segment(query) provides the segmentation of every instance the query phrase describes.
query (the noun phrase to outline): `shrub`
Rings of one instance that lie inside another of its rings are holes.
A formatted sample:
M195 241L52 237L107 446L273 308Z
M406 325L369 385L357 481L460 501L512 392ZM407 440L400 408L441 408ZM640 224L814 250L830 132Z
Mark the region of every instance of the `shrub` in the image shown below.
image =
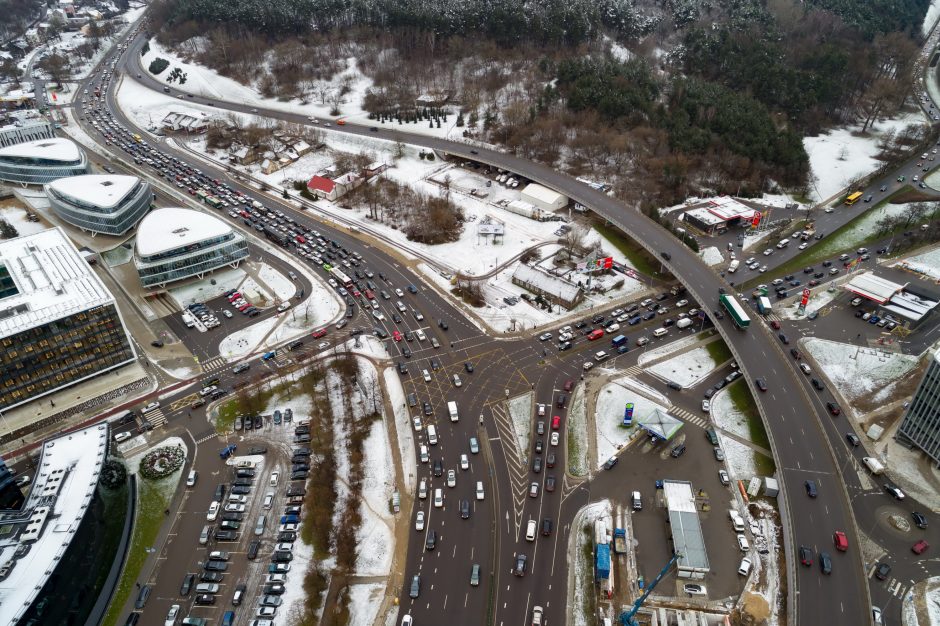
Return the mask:
M170 63L166 60L162 58L156 58L150 63L149 68L149 72L154 75L158 75L164 71L169 67Z

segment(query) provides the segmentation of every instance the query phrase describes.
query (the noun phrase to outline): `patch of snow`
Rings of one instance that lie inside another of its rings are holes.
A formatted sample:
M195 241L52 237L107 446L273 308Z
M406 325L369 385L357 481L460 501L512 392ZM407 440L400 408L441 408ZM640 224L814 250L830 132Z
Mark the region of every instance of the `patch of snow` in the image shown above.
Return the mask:
M272 331L275 326L280 320L276 317L271 317L239 330L227 336L219 343L219 354L228 361L231 361L242 358L259 350L261 342L268 333Z
M752 477L758 474L758 471L754 456L757 453L749 447L730 438L726 437L721 439L721 446L725 453L726 460L725 461L729 474L734 478L747 481Z
M566 441L568 445L567 462L567 471L576 476L583 476L589 473L588 442L585 385L579 384L573 391L568 410L566 430Z
M808 155L814 180L810 195L816 201L825 200L838 193L852 180L876 170L882 163L874 158L879 152L878 143L883 135L890 131L897 131L909 125L921 125L925 123L924 116L918 109L918 113L904 114L892 119L876 122L866 136L859 136L860 127L839 128L816 136L803 138L803 145Z
M710 400L710 418L719 429L732 433L746 440L750 440L750 433L747 416L739 410L728 391L729 387L725 387L714 395Z
M596 400L595 413L597 460L599 467L625 445L639 430L635 427L624 427L622 423L625 404L631 401L634 405L634 422L649 415L656 409L666 412L668 404L659 404L623 384L630 377L625 377L610 382L602 387Z
M871 348L814 338L800 340L803 346L812 356L832 385L850 402L877 391L879 398L887 400L893 388L902 378L916 367L918 359L913 356L876 350Z
M416 472L414 464L415 456L415 446L410 415L405 399L405 394L401 381L394 368L386 368L383 372L385 387L389 402L393 408L399 450L403 466L401 469L405 486L409 492L413 492L416 486Z
M364 625L373 624L385 593L385 585L380 583L358 583L350 586L349 591L349 624L356 625Z
M940 18L940 0L931 0L930 4L927 9L922 26L922 33L924 36L928 35L937 22L938 18Z
M520 457L523 463L527 463L529 452L530 436L532 429L532 416L534 411L533 404L533 394L530 392L511 398L508 403L508 408L509 414L519 450ZM548 415L544 419L551 419ZM551 401L549 398L549 407Z
M893 265L893 266L905 268L924 275L934 280L940 281L940 246L932 250L904 259Z
M267 264L263 264L258 273L259 278L269 287L274 290L275 296L282 301L288 301L297 291L296 286L293 281L271 266Z
M0 208L0 218L4 219L14 227L21 236L33 234L47 230L51 227L47 224L42 222L32 222L27 219L26 214L27 212L25 208L18 206L6 206Z
M712 266L720 265L724 262L724 258L720 249L714 246L710 246L701 251L699 254L705 264Z
M360 512L362 516L362 524L358 532L356 568L356 574L362 576L385 575L389 573L395 543L393 534L394 516L390 511L390 501L395 485L394 478L395 470L392 463L384 420L374 420L369 435L363 443L364 465Z
M574 607L572 614L574 626L589 626L589 619L591 624L596 623L593 616L584 615L580 609L584 604L584 593L595 591L594 582L593 561L585 558L584 553L584 548L593 542L593 527L596 520L612 516L612 506L610 500L602 500L583 507L576 515L572 525L571 540L574 544L569 551L573 556L575 566L569 569L569 576L573 577L573 584L569 584L569 595L574 594L569 599L569 605ZM584 528L590 528L589 537L582 532Z
M677 382L684 388L692 387L702 379L716 370L718 365L710 355L706 348L695 348L671 359L666 360L649 367L645 370L665 380Z
M638 358L638 365L644 366L654 361L659 360L668 355L682 350L701 342L697 335L691 335L678 340L667 343L658 347L645 350Z

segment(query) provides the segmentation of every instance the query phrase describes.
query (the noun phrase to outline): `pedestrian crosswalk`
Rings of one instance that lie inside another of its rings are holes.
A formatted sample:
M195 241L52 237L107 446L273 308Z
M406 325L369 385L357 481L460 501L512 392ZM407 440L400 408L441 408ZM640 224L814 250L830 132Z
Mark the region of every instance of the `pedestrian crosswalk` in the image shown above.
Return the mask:
M687 410L676 406L673 406L668 409L668 414L678 417L684 421L685 421L702 428L706 428L708 423L707 419L696 415Z
M884 588L892 595L900 599L903 599L911 586L910 584L893 577L889 577L884 582ZM867 573L869 578L872 578L877 567L878 563L874 562L869 568Z
M220 356L211 359L207 361L201 363L203 371L207 373L221 369L227 366L227 362Z
M639 365L634 365L623 371L626 376L634 376L642 372L644 368Z
M772 321L776 321L779 322L784 320L778 315L774 313L770 313L763 316L766 321L768 322Z
M160 407L147 412L143 414L144 419L154 428L167 424L167 419Z

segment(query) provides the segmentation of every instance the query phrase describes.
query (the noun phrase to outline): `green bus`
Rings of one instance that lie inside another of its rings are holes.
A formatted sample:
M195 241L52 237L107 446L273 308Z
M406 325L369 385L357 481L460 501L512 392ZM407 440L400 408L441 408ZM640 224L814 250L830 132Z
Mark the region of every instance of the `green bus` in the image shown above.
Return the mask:
M726 310L738 328L744 330L750 325L750 319L744 310L734 297L727 294L720 294L719 301Z

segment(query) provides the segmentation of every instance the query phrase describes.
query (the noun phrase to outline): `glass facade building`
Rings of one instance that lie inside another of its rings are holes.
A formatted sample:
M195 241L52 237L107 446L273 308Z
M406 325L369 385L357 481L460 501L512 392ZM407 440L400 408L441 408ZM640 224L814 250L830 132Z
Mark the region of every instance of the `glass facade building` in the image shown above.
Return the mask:
M897 434L899 440L910 443L924 451L934 462L940 464L940 350L933 355L926 373L912 399Z
M0 242L0 411L17 406L99 374L136 361L136 355L113 297L74 246L58 227Z
M245 237L214 216L199 211L177 208L163 208L151 212L141 223L138 229L135 253L135 264L143 287L162 287L169 283L193 277L202 278L209 272L227 266L234 267L250 255Z
M44 187L52 209L64 221L85 231L109 235L123 235L134 227L148 212L154 199L149 183L133 177L125 176L115 177L90 175L57 180ZM96 202L94 198L105 198L110 188L121 186L120 198L115 202ZM117 179L133 179L134 184L126 184L130 181Z
M61 178L86 174L88 170L88 163L84 152L73 142L66 139L55 138L22 143L0 149L0 180L8 182L35 185L48 183Z
M135 356L114 303L112 303L70 315L4 338L0 341L0 411L101 372L134 360Z

